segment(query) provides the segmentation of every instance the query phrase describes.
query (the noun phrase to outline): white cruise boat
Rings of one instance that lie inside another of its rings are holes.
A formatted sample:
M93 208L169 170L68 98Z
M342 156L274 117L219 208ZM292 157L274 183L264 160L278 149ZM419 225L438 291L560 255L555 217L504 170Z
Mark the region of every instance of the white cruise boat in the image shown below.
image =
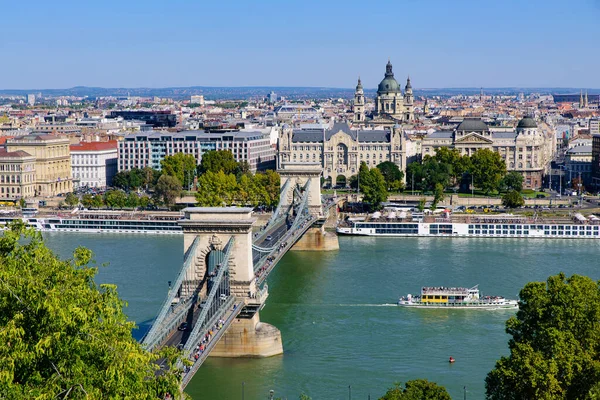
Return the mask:
M42 232L69 232L92 233L163 234L182 234L183 232L177 221L183 217L178 213L134 213L93 211L95 212L83 212L71 215L41 216L6 216L0 217L0 229L5 229L6 225L16 219L20 219L26 224Z
M481 296L477 285L471 288L455 287L423 287L419 296L413 296L409 294L403 297L398 300L398 306L418 308L474 309L485 309L489 310L500 309L518 309L518 301L506 299L500 296Z
M493 238L557 238L580 239L600 239L600 220L595 216L584 217L580 214L575 214L572 220L558 219L534 219L520 216L500 215L478 215L464 216L459 220L452 218L429 218L424 221L417 219L413 216L408 218L384 217L375 213L373 217L348 219L340 223L336 229L338 234L345 235L399 237L470 237Z

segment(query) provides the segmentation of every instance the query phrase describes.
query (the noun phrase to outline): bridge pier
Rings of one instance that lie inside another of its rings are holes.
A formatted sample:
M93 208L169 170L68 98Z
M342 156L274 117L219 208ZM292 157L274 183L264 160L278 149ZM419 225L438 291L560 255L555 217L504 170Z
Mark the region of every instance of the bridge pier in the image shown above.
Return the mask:
M275 326L260 321L259 314L257 311L252 318L247 319L243 318L239 318L234 321L210 353L210 357L250 357L257 358L268 357L278 355L283 353L281 333Z
M332 251L339 250L339 243L337 234L333 232L329 232L324 229L324 225L309 228L306 232L294 245L290 250L301 251Z

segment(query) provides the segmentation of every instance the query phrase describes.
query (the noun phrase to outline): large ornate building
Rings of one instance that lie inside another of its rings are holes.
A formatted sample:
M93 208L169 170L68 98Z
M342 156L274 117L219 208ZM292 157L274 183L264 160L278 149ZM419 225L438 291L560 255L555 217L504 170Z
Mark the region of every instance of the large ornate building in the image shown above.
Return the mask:
M422 156L435 154L435 148L444 147L456 148L464 155L471 155L478 150L487 148L496 152L504 159L508 171L518 171L524 176L524 188L541 188L544 175L552 158L555 147L555 135L542 132L533 118L526 117L520 120L515 130L506 130L496 131L492 130L480 118L467 118L452 131L436 131L423 138L422 147Z
M289 127L283 127L278 143L278 169L282 163L320 163L323 170L323 177L333 185L344 185L348 183L350 177L358 173L362 160L371 168L384 161L392 161L402 170L404 170L406 161L405 146L405 140L401 127L383 130L354 130L344 123L336 123L330 128L293 129Z
M6 151L10 154L22 154L24 157L23 162L30 162L29 158L24 156L27 154L34 157L35 163L35 176L34 196L49 197L74 191L73 190L70 150L69 148L70 142L68 138L64 137L46 134L31 134L33 135L20 136L6 141ZM27 197L27 190L24 188L21 193L23 197ZM23 166L26 170L28 164Z
M388 61L384 78L378 86L377 94L375 100L375 109L372 116L374 121L382 121L386 120L396 123L411 123L414 119L414 98L410 78L408 78L403 94L401 87L395 79L391 62ZM354 104L354 122L361 123L366 121L364 92L360 78L359 78L355 93Z

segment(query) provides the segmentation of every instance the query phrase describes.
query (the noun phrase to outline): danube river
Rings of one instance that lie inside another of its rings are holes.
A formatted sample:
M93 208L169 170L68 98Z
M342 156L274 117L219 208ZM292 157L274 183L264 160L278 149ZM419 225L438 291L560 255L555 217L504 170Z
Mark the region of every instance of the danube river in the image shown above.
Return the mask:
M242 399L242 386L247 399L266 399L271 388L276 396L295 400L303 392L315 399L348 399L350 390L353 399L379 398L394 382L424 377L447 387L453 399L463 399L465 385L468 399L482 399L484 395L484 379L497 358L508 353L504 322L513 312L509 311L404 309L393 305L399 295L418 293L420 286L467 286L479 284L481 293L515 298L522 286L529 281L546 279L548 275L563 271L568 274L577 273L600 279L596 260L600 259L600 241L575 240L465 239L340 237L340 252L314 253L289 252L269 278L270 296L260 318L278 327L282 332L284 355L265 359L208 359L186 390L195 399ZM49 246L66 258L78 244L94 250L98 264L110 263L100 268L97 281L117 283L120 295L129 303L126 313L141 326L147 326L165 297L168 281L174 279L182 261L182 236L156 236L52 233L46 235ZM447 362L450 355L457 360L453 365Z

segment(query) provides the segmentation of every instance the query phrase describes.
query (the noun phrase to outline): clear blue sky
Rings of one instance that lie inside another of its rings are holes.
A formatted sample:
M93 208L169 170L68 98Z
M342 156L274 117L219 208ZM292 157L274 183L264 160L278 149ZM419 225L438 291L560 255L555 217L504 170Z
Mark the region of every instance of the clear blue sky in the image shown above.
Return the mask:
M382 1L321 0L281 1L148 0L58 1L4 1L0 10L2 16L0 49L3 56L0 65L0 89L63 88L75 86L130 87L205 86L308 86L353 87L359 74L365 87L375 87L382 78L388 57L392 60L397 79L403 81L409 73L415 88L453 87L567 87L600 88L600 0L545 1L531 0L402 0Z

